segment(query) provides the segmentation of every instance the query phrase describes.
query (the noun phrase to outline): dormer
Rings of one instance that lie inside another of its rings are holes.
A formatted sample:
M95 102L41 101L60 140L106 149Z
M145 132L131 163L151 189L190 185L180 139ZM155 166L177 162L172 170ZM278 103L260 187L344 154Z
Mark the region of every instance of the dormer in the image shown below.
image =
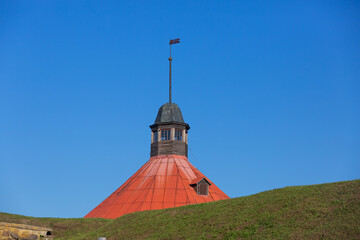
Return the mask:
M211 184L205 177L201 177L201 178L196 179L192 181L189 185L194 188L194 189L198 195L202 195L207 196L209 193L209 187Z

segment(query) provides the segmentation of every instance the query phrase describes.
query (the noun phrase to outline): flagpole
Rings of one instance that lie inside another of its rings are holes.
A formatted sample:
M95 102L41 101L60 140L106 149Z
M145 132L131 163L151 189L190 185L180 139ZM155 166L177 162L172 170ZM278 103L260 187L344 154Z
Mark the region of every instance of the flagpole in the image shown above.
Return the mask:
M171 88L171 83L172 85L171 78L171 64L172 60L171 53L171 45L173 44L180 43L180 38L176 38L178 39L170 39L169 46L170 44L170 50L169 65L169 103L172 103Z
M171 63L172 59L171 54L171 43L170 45L170 50L169 65L169 103L172 103L171 94Z

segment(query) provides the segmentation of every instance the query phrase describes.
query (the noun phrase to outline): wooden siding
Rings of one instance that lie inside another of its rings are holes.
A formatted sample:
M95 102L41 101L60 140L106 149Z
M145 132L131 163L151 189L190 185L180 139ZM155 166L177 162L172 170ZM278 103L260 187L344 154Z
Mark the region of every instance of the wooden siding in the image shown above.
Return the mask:
M197 183L197 194L200 195L208 195L209 187L209 183L204 179L203 179Z
M152 143L151 146L151 151L150 155L152 156L163 155L173 154L177 155L188 156L188 146L185 142L176 140L164 140L166 141L161 141Z

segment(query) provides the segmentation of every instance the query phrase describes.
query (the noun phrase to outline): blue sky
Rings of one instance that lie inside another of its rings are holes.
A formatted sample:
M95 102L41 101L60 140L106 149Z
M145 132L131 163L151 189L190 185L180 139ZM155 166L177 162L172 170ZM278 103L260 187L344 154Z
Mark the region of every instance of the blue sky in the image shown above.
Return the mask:
M180 106L185 120L191 127L189 134L189 161L231 197L239 197L286 186L315 184L356 179L360 178L360 7L359 1L0 1L0 211L39 217L82 217L119 187L149 159L150 147L150 126L154 121L159 107L168 101L168 59L170 38L181 38L181 43L173 46L173 101Z

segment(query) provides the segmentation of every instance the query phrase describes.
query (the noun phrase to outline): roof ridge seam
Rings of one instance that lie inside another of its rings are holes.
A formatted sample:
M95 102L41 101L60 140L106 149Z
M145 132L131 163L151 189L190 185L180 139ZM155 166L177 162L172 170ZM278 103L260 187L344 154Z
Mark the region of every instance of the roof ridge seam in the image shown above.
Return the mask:
M165 168L166 172L165 177L165 183L163 196L162 207L163 209L164 207L165 194L166 190L167 176L169 162L168 160L166 163L166 170Z

